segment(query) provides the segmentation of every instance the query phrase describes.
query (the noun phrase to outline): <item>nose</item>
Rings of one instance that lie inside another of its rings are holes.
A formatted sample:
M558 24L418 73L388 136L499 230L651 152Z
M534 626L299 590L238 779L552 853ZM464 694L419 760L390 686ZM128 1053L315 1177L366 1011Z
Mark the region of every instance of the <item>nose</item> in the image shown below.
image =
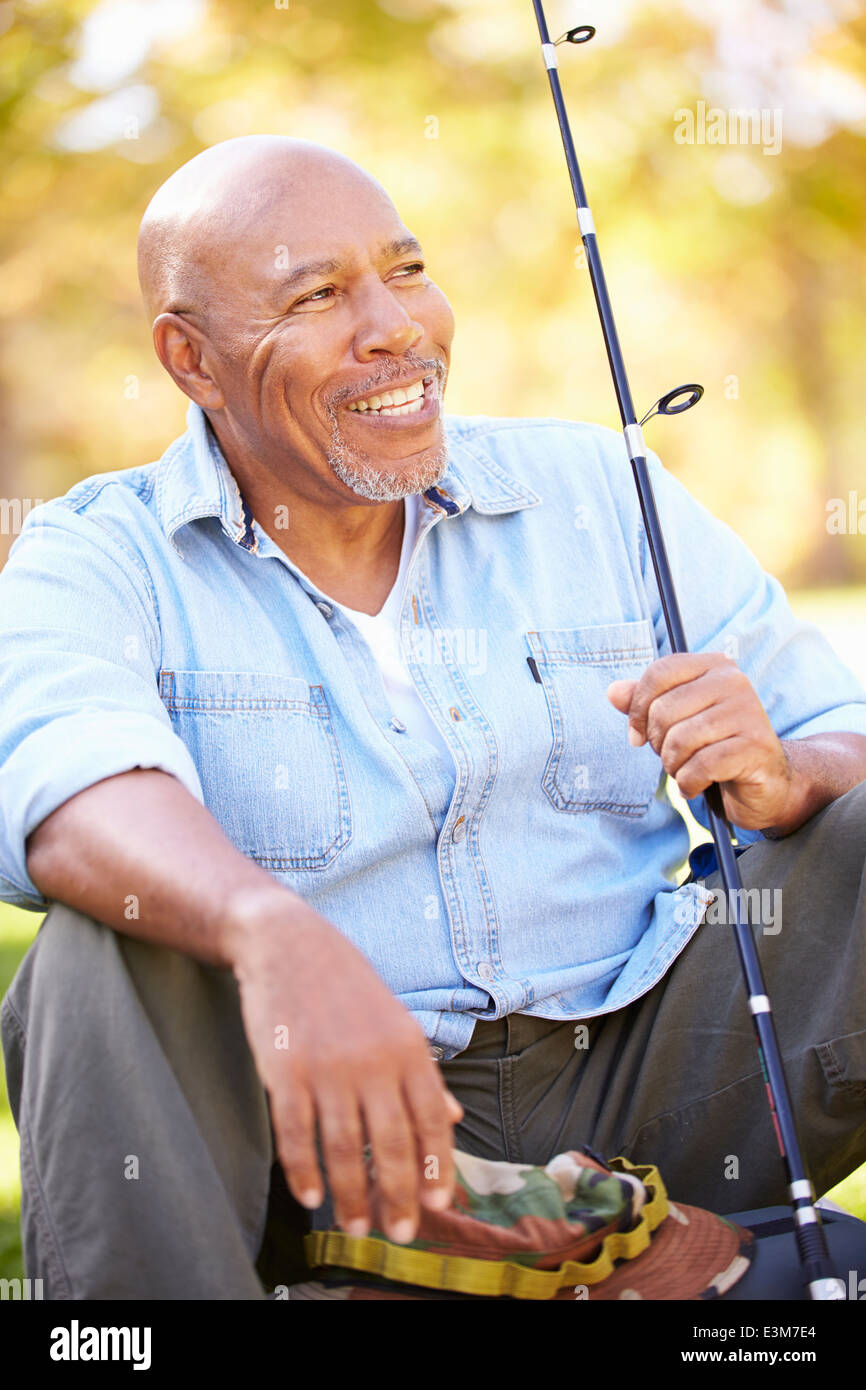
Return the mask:
M397 294L377 277L373 275L358 298L358 326L355 336L355 354L361 360L367 360L378 351L385 351L399 356L414 347L424 336L424 327L408 313Z

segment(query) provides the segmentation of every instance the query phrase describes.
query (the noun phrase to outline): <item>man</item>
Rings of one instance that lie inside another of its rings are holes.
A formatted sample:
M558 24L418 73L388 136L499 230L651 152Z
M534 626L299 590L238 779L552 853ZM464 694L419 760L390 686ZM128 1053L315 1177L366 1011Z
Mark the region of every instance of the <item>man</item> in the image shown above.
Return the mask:
M302 1207L359 1235L370 1229L366 1144L385 1194L377 1219L396 1242L412 1240L420 1208L449 1201L452 1141L476 1153L538 1163L577 1143L658 1163L672 1193L730 1211L785 1197L729 928L709 920L718 874L673 886L689 842L664 789L667 773L691 802L716 778L740 837L744 883L770 893L774 911L756 921L809 1158L819 1185L829 1186L866 1157L862 897L866 695L814 630L795 623L780 588L735 537L650 460L694 655L665 655L664 626L621 438L595 425L442 414L454 316L385 191L352 161L320 146L277 136L226 141L191 160L156 193L140 228L140 278L160 361L189 400L188 431L155 465L91 477L31 514L1 578L0 889L7 900L50 910L3 1006L7 1073L20 1134L26 1262L51 1297L258 1298L285 1274L280 1240Z

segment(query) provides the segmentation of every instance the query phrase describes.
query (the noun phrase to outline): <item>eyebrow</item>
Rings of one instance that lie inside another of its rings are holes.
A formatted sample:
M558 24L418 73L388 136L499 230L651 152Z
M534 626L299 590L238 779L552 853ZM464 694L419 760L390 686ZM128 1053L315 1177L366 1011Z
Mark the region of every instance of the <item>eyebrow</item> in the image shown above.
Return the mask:
M287 291L296 287L308 279L337 273L345 268L346 262L337 258L309 259L300 263L287 275L281 278L279 284L281 290ZM378 253L381 259L389 259L408 252L412 252L423 257L424 253L420 244L414 236L408 235L379 244Z

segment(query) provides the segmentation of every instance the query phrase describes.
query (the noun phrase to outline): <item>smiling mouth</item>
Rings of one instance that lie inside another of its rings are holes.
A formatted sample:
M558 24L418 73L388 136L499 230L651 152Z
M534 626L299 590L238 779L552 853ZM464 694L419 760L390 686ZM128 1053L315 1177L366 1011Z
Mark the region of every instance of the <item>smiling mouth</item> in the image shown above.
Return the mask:
M348 410L365 419L398 418L432 414L438 405L438 393L435 374L420 378L409 386L386 390L363 400L349 403Z

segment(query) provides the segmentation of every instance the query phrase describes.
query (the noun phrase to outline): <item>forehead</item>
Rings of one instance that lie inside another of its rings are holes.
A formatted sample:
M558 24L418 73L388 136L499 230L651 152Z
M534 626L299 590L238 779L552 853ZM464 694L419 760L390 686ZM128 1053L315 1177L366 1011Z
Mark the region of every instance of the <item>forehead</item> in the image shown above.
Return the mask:
M417 240L403 222L385 191L360 172L329 169L309 171L307 177L275 177L259 190L256 198L238 204L239 235L232 239L232 259L258 286L293 287L319 275L329 275L387 261L403 254L423 254Z
M358 243L346 243L335 254L302 256L293 261L286 255L284 264L276 267L281 273L276 277L282 291L292 290L321 277L349 272L370 260L375 263L383 263L407 254L423 255L422 247L411 232L388 238L362 248Z

